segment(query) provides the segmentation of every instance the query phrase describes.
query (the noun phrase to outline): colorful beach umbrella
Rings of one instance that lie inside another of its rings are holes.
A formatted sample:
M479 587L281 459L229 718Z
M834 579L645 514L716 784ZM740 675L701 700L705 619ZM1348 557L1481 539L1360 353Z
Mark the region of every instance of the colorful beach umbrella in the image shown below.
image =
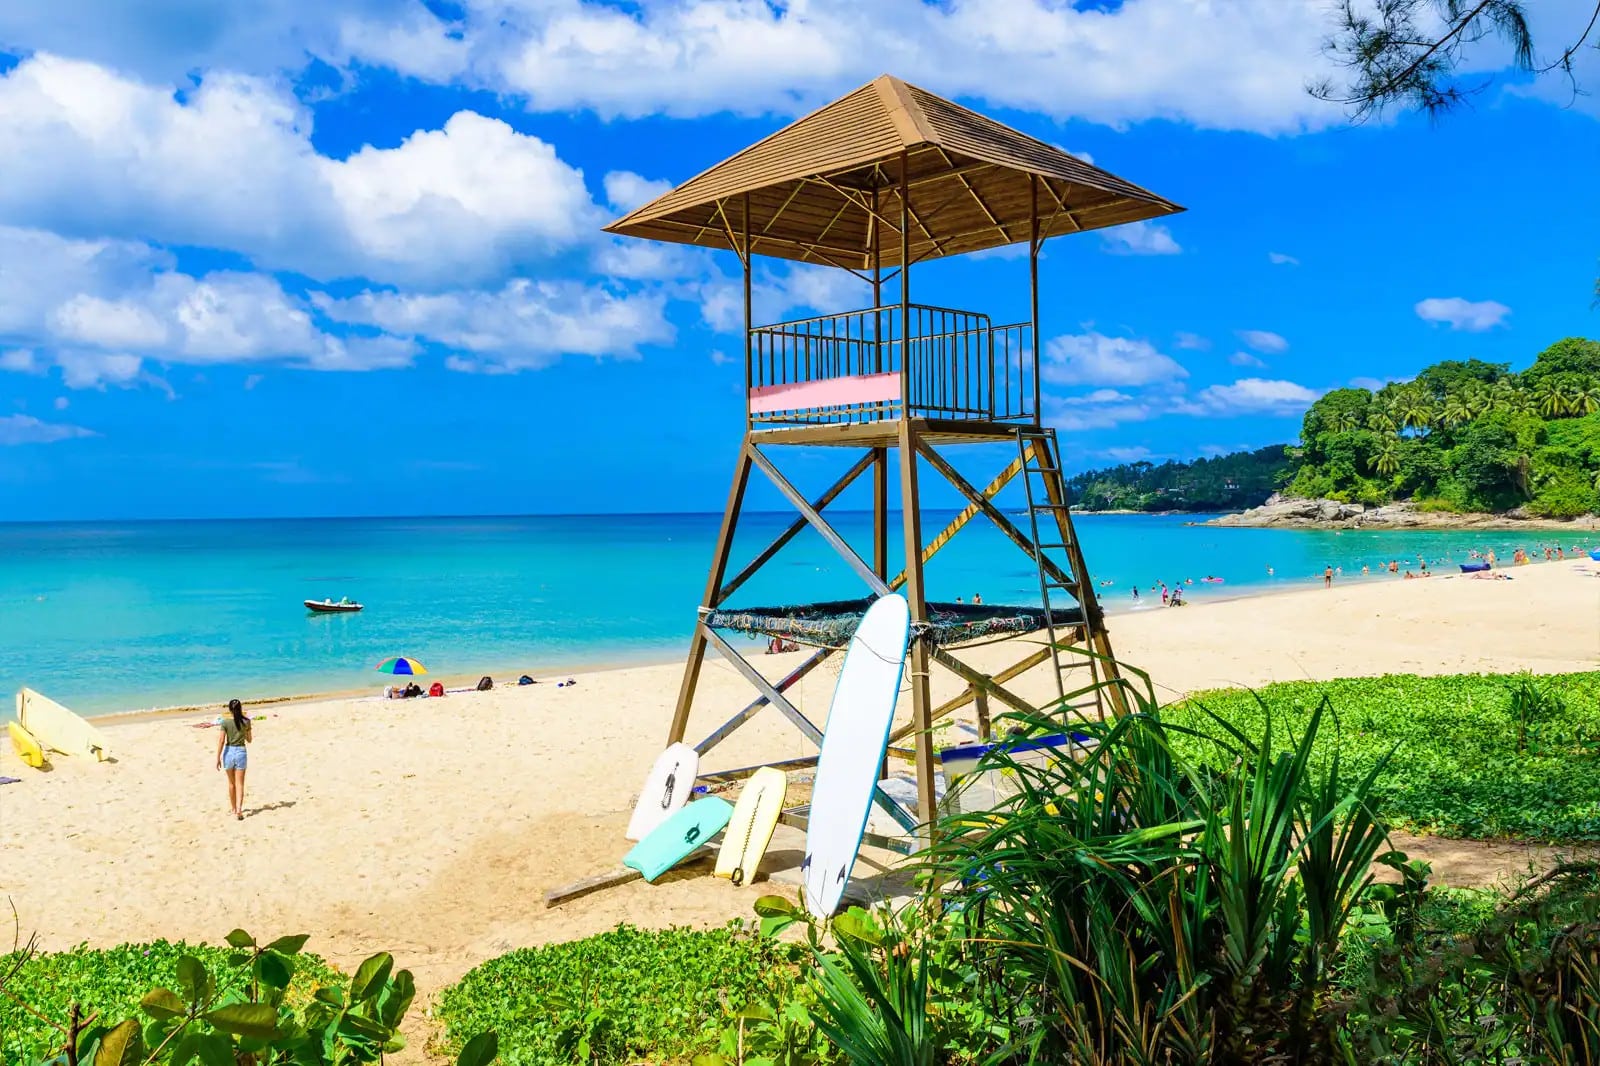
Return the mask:
M380 672L401 676L426 674L427 671L423 664L413 659L402 656L387 658L375 668Z

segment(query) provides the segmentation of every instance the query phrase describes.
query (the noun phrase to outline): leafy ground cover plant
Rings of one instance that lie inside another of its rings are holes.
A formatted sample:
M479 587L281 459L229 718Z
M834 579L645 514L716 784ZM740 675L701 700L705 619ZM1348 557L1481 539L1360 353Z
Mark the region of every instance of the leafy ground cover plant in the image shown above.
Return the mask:
M715 930L642 930L626 925L584 940L517 950L478 966L442 994L438 1009L450 1047L473 1033L494 1029L506 1061L520 1064L686 1062L697 1056L722 1056L724 1061L771 1061L800 1066L807 1048L819 1053L826 1047L791 1009L805 981L794 947L732 925Z
M1175 728L1171 744L1186 757L1208 765L1232 759L1232 740L1219 741L1204 724L1217 717L1258 743L1269 719L1276 724L1276 743L1300 734L1325 700L1336 727L1321 730L1310 759L1313 768L1327 767L1335 752L1349 774L1361 775L1382 763L1369 800L1391 826L1469 838L1512 837L1561 842L1600 840L1600 673L1563 675L1462 675L1439 677L1404 675L1269 685L1257 691L1229 690L1199 693L1186 702L1161 710L1163 721Z
M8 955L0 968L0 1061L55 1066L242 1066L332 1066L376 1062L405 1046L399 1030L416 991L409 970L395 970L393 957L384 951L366 959L348 979L301 951L309 937L295 934L260 944L244 929L227 935L228 950L164 943L50 955L26 949ZM488 1066L496 1057L496 1037L491 1031L466 1042L458 1066Z

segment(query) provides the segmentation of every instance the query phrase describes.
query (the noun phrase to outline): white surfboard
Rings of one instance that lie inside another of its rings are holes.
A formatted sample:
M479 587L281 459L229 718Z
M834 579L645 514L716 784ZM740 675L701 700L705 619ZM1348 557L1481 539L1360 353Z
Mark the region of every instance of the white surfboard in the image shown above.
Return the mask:
M806 853L802 866L805 902L812 915L827 917L838 907L856 860L886 748L902 676L909 635L909 607L903 595L891 594L879 598L867 611L848 648L827 721L808 818Z
M698 770L698 755L693 747L680 742L669 746L655 762L647 777L626 831L627 839L638 841L643 839L687 802L693 789Z
M763 767L755 772L745 783L726 829L714 869L714 876L731 879L736 886L753 882L761 860L769 844L782 811L787 788L787 777L782 771L771 767Z
M35 691L25 687L16 694L16 711L19 722L43 747L68 755L83 755L103 761L110 757L110 748L103 734L86 720L63 706Z

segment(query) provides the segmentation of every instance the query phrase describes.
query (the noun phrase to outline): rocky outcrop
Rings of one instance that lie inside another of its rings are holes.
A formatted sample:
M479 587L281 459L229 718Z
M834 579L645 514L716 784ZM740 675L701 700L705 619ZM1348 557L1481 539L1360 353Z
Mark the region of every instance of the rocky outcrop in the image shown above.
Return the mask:
M1592 530L1600 527L1600 519L1591 514L1572 519L1550 519L1529 517L1521 508L1503 514L1423 512L1408 500L1375 507L1324 499L1302 499L1273 494L1263 505L1237 514L1222 516L1204 524L1216 526L1344 529L1348 528L1421 529L1506 528L1517 529Z

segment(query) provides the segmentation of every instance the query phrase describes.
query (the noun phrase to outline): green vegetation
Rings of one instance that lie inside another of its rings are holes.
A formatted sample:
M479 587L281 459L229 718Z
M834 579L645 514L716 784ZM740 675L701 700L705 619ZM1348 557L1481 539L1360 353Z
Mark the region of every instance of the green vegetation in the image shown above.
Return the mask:
M1271 723L1281 745L1304 730L1325 699L1331 711L1312 756L1318 768L1338 759L1347 773L1362 776L1377 771L1369 800L1380 817L1394 827L1471 838L1515 837L1546 841L1600 841L1600 672L1547 677L1474 675L1423 678L1411 675L1269 685L1254 693L1237 690L1204 693L1162 712L1169 726L1197 729L1196 736L1179 735L1173 744L1188 757L1207 764L1231 757L1231 738L1208 740L1203 726L1214 715L1258 743Z
M809 1025L799 1025L794 1014L784 1017L785 1004L795 999L805 980L788 947L734 927L703 931L680 929L646 931L623 925L605 934L569 943L518 950L480 965L442 995L438 1008L452 1046L483 1030L496 1030L507 1061L523 1064L632 1063L648 1057L652 1061L686 1061L696 1055L716 1053L725 1041L736 1054L743 1028L745 1049L768 1044L789 1025L788 1044L819 1051L822 1044Z
M399 1030L416 991L409 971L395 971L388 952L371 956L347 980L314 956L301 954L307 936L287 936L262 945L241 929L227 935L228 949L165 942L51 954L25 949L0 958L0 1063L48 1063L52 1066L233 1066L237 1064L331 1066L375 1062L405 1046ZM464 1047L459 1066L487 1066L496 1056L494 1033L484 1033Z
M1066 481L1069 498L1078 509L1088 511L1112 510L1205 512L1238 510L1261 505L1287 475L1291 464L1282 445L1185 462L1168 461L1158 464L1141 461L1085 472Z
M1502 363L1447 361L1425 368L1413 381L1388 385L1376 392L1355 388L1338 389L1317 400L1304 416L1300 448L1294 450L1294 471L1286 490L1290 495L1376 505L1409 498L1433 510L1502 512L1523 506L1533 516L1562 518L1600 511L1600 342L1569 337L1546 348L1520 375Z

